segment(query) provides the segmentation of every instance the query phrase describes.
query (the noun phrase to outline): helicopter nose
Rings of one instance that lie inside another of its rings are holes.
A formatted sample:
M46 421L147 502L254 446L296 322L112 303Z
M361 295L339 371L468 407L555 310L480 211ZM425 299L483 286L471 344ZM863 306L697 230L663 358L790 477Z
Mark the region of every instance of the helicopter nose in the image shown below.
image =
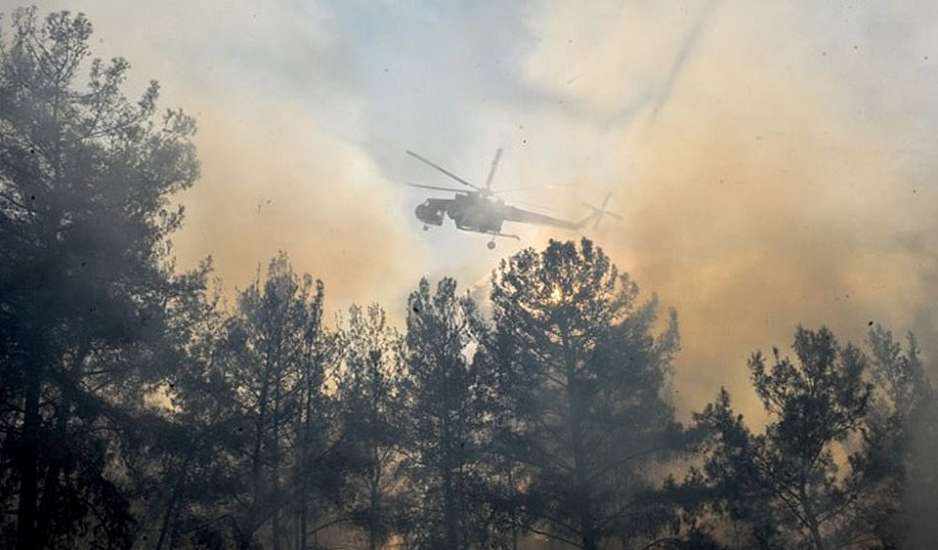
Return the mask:
M425 223L435 223L433 213L428 205L424 204L420 204L415 208L414 212L417 219Z

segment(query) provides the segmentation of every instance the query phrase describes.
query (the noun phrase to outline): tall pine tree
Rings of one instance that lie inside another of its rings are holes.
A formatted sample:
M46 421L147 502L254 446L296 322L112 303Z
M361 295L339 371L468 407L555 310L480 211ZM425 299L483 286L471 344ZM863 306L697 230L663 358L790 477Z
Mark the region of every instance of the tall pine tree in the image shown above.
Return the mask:
M551 241L544 251L525 250L503 262L495 273L491 295L494 314L494 332L486 346L487 361L498 377L497 393L511 413L501 416L498 437L500 453L519 466L525 495L517 497L527 516L529 529L586 549L595 550L606 540L618 538L624 541L652 529L662 511L642 504L637 496L652 485L642 468L680 449L682 435L667 397L669 368L678 344L676 315L672 312L661 335L654 335L658 301L638 302L638 287L625 275L620 274L604 252L585 239L580 244Z
M368 550L377 550L388 540L394 530L400 502L406 495L406 478L403 474L402 455L403 422L406 417L402 404L401 379L404 359L403 338L388 324L385 311L375 304L364 310L357 306L351 308L347 327L344 332L345 353L343 370L337 384L345 421L345 432L351 441L361 466L348 473L350 489L345 494L345 507L350 510L352 522L365 530Z
M865 355L853 345L841 346L827 327L813 331L798 327L793 346L797 362L774 350L771 368L762 353L755 353L748 362L753 384L770 419L762 433L752 433L741 416L732 410L728 393L721 390L720 398L696 417L711 433L705 471L731 516L749 525L751 546L766 548L798 546L824 550L852 542L849 526L853 517L853 506L863 492L837 475L840 468L833 452L848 449L844 444L859 433L868 410L872 386L863 380L868 363Z
M405 464L409 472L415 505L408 523L408 535L416 548L465 549L486 539L481 521L479 465L486 425L484 392L478 382L480 373L471 360L485 327L471 298L457 296L455 280L441 279L434 293L425 278L409 299L406 340L406 366L402 384L409 418L405 437L406 453Z
M119 439L112 437L131 421L150 385L165 373L158 358L166 350L167 317L172 305L204 282L200 277L175 277L167 237L180 226L183 211L170 207L170 195L191 185L199 174L191 139L194 121L177 110L157 115L158 86L154 81L138 101L127 100L121 90L129 65L119 57L107 63L90 58L91 25L85 17L62 12L40 19L34 8L15 10L9 32L0 39L0 351L3 368L3 461L11 467L3 484L14 489L15 501L5 492L4 509L15 509L15 546L21 550L74 545L91 537L102 546L125 547L131 538L129 504L120 483ZM88 69L86 82L79 83L79 72Z

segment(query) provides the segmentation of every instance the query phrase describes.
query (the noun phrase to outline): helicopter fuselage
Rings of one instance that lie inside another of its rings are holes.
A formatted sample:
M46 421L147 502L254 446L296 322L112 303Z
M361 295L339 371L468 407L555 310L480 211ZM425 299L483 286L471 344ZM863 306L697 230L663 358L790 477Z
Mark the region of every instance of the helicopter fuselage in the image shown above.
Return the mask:
M497 233L501 231L502 224L505 220L505 203L499 199L488 198L478 193L467 193L458 195L452 199L428 199L416 207L415 215L423 224L441 226L445 216L449 217L459 229L484 233Z
M487 244L490 249L495 247L494 237L505 237L520 240L518 235L502 233L501 229L504 222L530 224L578 230L591 220L595 220L594 228L605 213L621 219L621 216L604 211L610 197L608 193L601 209L587 205L594 212L585 218L577 221L563 219L505 204L502 199L495 197L496 191L492 191L491 184L502 150L498 148L484 185L480 187L458 176L418 154L408 150L408 154L473 191L456 188L432 185L408 183L409 186L437 191L456 193L454 197L446 199L429 198L415 208L415 216L424 224L423 229L427 230L431 226L442 226L446 216L449 217L460 230L487 234L492 236L492 240Z

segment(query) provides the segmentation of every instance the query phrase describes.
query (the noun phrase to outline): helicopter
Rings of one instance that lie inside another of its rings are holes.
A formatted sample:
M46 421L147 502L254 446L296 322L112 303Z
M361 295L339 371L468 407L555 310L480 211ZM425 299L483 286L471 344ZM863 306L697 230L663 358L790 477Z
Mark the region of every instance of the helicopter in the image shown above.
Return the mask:
M423 224L423 230L428 231L431 225L442 227L445 215L449 217L460 230L491 235L492 240L487 243L489 250L496 247L495 238L499 237L520 240L520 236L502 232L503 222L511 222L549 226L572 230L580 229L592 221L594 229L605 214L621 221L622 216L605 210L612 193L607 194L600 208L584 203L592 212L583 219L576 221L566 220L516 207L505 203L497 194L504 191L492 191L492 182L502 154L500 147L496 152L483 187L478 186L408 149L407 154L428 165L469 189L443 187L410 183L404 185L418 188L455 193L454 198L428 198L415 208L415 215Z

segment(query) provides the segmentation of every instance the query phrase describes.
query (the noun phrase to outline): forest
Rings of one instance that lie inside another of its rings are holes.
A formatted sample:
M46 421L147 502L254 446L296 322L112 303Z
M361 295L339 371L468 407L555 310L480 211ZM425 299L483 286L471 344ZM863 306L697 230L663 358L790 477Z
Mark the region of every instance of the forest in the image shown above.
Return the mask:
M752 388L764 406L764 420L745 418L734 409L733 396L723 390L688 421L679 422L671 382L680 343L677 312L665 310L590 240L551 241L543 250L526 249L494 265L488 299L479 303L449 278L417 282L402 313L371 303L336 313L327 307L328 287L313 275L297 273L283 251L229 302L220 290L209 258L193 271L177 270L170 238L183 224L184 211L173 198L199 181L194 119L180 110L160 110L155 80L140 98L125 96L128 61L93 58L91 24L83 15L14 10L0 35L0 547L8 549L240 549L305 550L319 548L505 549L861 549L934 548L938 541L938 397L926 373L933 371L915 338L871 322L865 342L846 343L825 327L792 327L792 340L746 357Z

